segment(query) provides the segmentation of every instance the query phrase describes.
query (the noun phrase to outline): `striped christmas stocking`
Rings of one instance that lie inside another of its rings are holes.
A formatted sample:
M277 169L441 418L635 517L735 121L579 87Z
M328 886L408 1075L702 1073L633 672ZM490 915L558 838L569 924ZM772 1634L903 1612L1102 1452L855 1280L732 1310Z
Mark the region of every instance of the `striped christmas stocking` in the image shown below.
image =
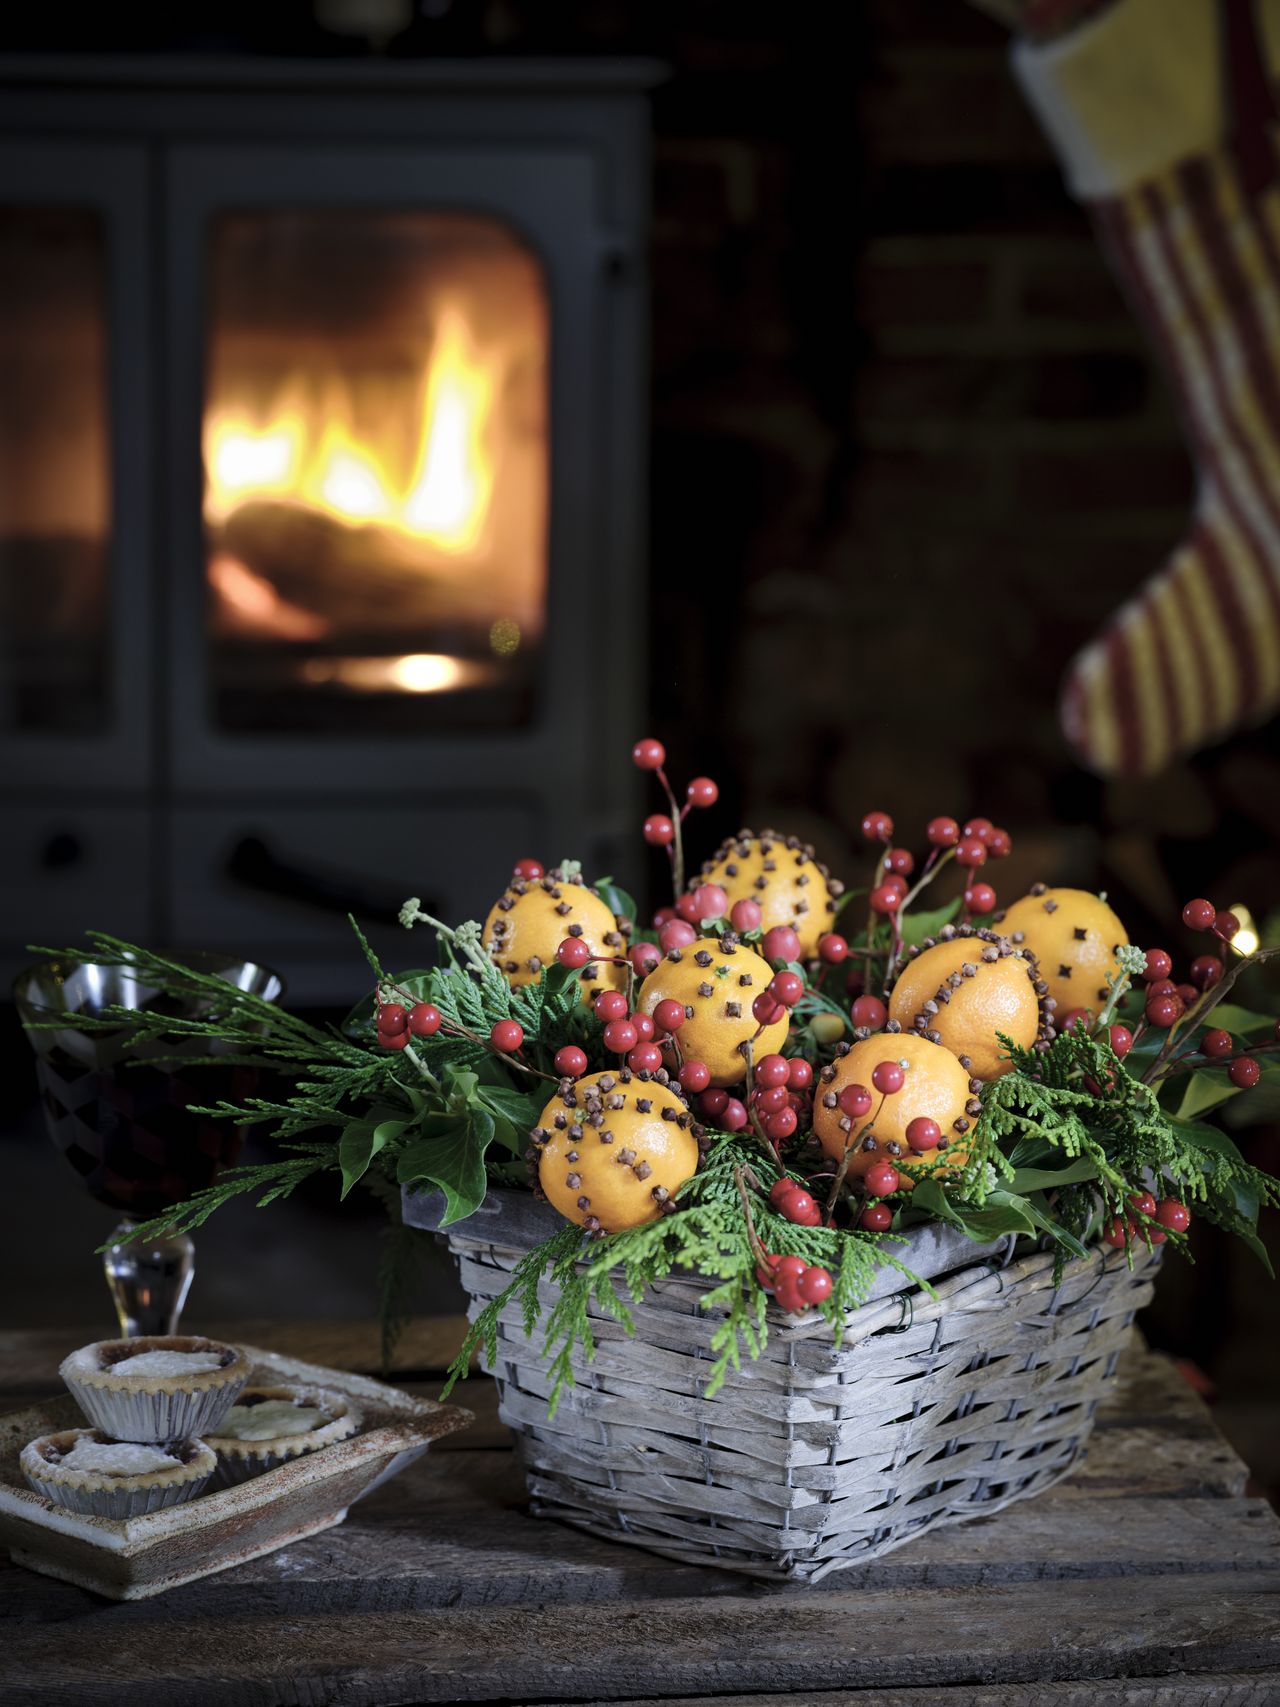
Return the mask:
M1263 720L1280 706L1280 202L1269 73L1280 59L1280 0L1137 0L1118 0L1110 9L1046 46L1024 42L1014 49L1015 71L1060 155L1071 189L1089 205L1099 234L1140 319L1155 339L1176 392L1197 471L1197 505L1187 538L1072 663L1060 708L1064 730L1086 764L1104 774L1145 774L1236 729Z

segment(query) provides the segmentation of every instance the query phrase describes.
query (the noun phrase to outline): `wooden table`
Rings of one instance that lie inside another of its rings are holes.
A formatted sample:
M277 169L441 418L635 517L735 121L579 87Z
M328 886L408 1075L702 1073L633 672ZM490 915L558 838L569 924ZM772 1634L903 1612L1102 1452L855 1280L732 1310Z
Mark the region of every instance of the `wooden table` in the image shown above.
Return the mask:
M0 1565L0 1700L8 1707L111 1703L139 1707L211 1707L215 1704L379 1704L439 1701L692 1703L714 1707L787 1701L791 1707L1190 1707L1278 1707L1280 1693L1280 1524L1264 1502L1244 1496L1246 1468L1216 1432L1207 1411L1166 1361L1135 1346L1080 1472L1056 1489L994 1517L943 1530L812 1588L770 1588L727 1573L697 1570L528 1517L522 1481L489 1381L474 1377L459 1396L478 1421L357 1507L343 1527L151 1601L117 1605L7 1564ZM359 1325L243 1323L208 1330L346 1368L373 1369L375 1334ZM0 1334L0 1410L31 1402L56 1390L56 1366L76 1336ZM418 1323L403 1349L399 1379L431 1396L462 1326L450 1320Z

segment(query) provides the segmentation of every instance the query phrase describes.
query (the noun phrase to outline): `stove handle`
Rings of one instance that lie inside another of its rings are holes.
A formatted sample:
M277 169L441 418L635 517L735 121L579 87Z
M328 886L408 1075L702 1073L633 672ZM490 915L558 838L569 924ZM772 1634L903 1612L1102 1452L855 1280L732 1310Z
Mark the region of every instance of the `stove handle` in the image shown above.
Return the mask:
M398 925L403 896L394 898L369 890L363 879L343 873L310 869L278 857L259 835L246 835L229 851L224 872L236 885L262 894L281 897L327 912L354 915L358 920ZM430 899L423 903L425 910L439 916L438 904Z

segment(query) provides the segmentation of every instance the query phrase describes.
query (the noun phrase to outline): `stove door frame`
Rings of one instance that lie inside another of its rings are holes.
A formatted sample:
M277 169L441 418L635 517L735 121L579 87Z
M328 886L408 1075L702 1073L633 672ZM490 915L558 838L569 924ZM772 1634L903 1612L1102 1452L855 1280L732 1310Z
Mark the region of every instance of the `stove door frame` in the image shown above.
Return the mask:
M607 474L593 358L600 348L606 233L600 227L596 161L585 149L548 143L462 146L438 141L333 145L274 140L251 145L178 142L165 152L164 171L170 410L162 453L167 459L169 570L166 574L170 652L192 666L173 673L167 767L171 788L181 798L234 794L291 798L505 787L521 772L582 774L591 760L591 720L582 716L580 658L600 658L602 625L580 589L591 586L594 535ZM547 618L538 700L530 723L519 731L351 738L222 734L213 726L208 670L201 444L208 296L207 223L216 213L274 208L286 210L455 211L493 217L527 245L542 267L549 306L550 467Z
M151 309L149 276L135 261L146 249L149 229L147 152L141 145L112 142L82 143L47 137L0 140L0 202L12 207L84 209L100 215L106 242L106 422L111 510L108 539L107 672L109 714L100 733L84 736L0 731L0 775L7 791L73 787L83 795L145 794L153 784L152 713L160 688L152 666L155 653L150 587L151 567L150 495L152 398L147 330Z

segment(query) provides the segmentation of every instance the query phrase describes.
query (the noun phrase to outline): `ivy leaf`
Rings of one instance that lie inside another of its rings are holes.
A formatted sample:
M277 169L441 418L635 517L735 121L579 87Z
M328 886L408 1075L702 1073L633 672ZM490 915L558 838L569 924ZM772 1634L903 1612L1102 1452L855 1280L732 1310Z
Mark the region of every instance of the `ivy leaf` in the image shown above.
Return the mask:
M497 1141L518 1155L524 1148L523 1137L537 1121L545 1100L539 1093L526 1093L505 1087L480 1086L476 1094L476 1101L495 1117Z
M402 1184L414 1185L429 1184L439 1187L445 1195L447 1209L440 1225L446 1227L470 1215L484 1199L486 1188L485 1154L495 1135L495 1121L486 1109L473 1106L465 1119L450 1121L447 1130L409 1145L401 1155L397 1169L397 1180Z
M374 1157L389 1143L393 1142L412 1123L403 1119L386 1119L376 1122L372 1118L349 1122L339 1142L338 1153L343 1179L340 1196L343 1200L367 1171Z
M961 901L959 896L953 901L937 909L922 911L910 911L900 918L903 940L907 946L918 946L926 937L936 936L941 929L957 917L961 906Z
M1222 1072L1213 1073L1197 1069L1191 1073L1184 1087L1174 1118L1180 1121L1189 1121L1226 1101L1239 1093Z
M637 901L609 876L596 879L590 886L617 917L626 917L634 923L638 913Z

